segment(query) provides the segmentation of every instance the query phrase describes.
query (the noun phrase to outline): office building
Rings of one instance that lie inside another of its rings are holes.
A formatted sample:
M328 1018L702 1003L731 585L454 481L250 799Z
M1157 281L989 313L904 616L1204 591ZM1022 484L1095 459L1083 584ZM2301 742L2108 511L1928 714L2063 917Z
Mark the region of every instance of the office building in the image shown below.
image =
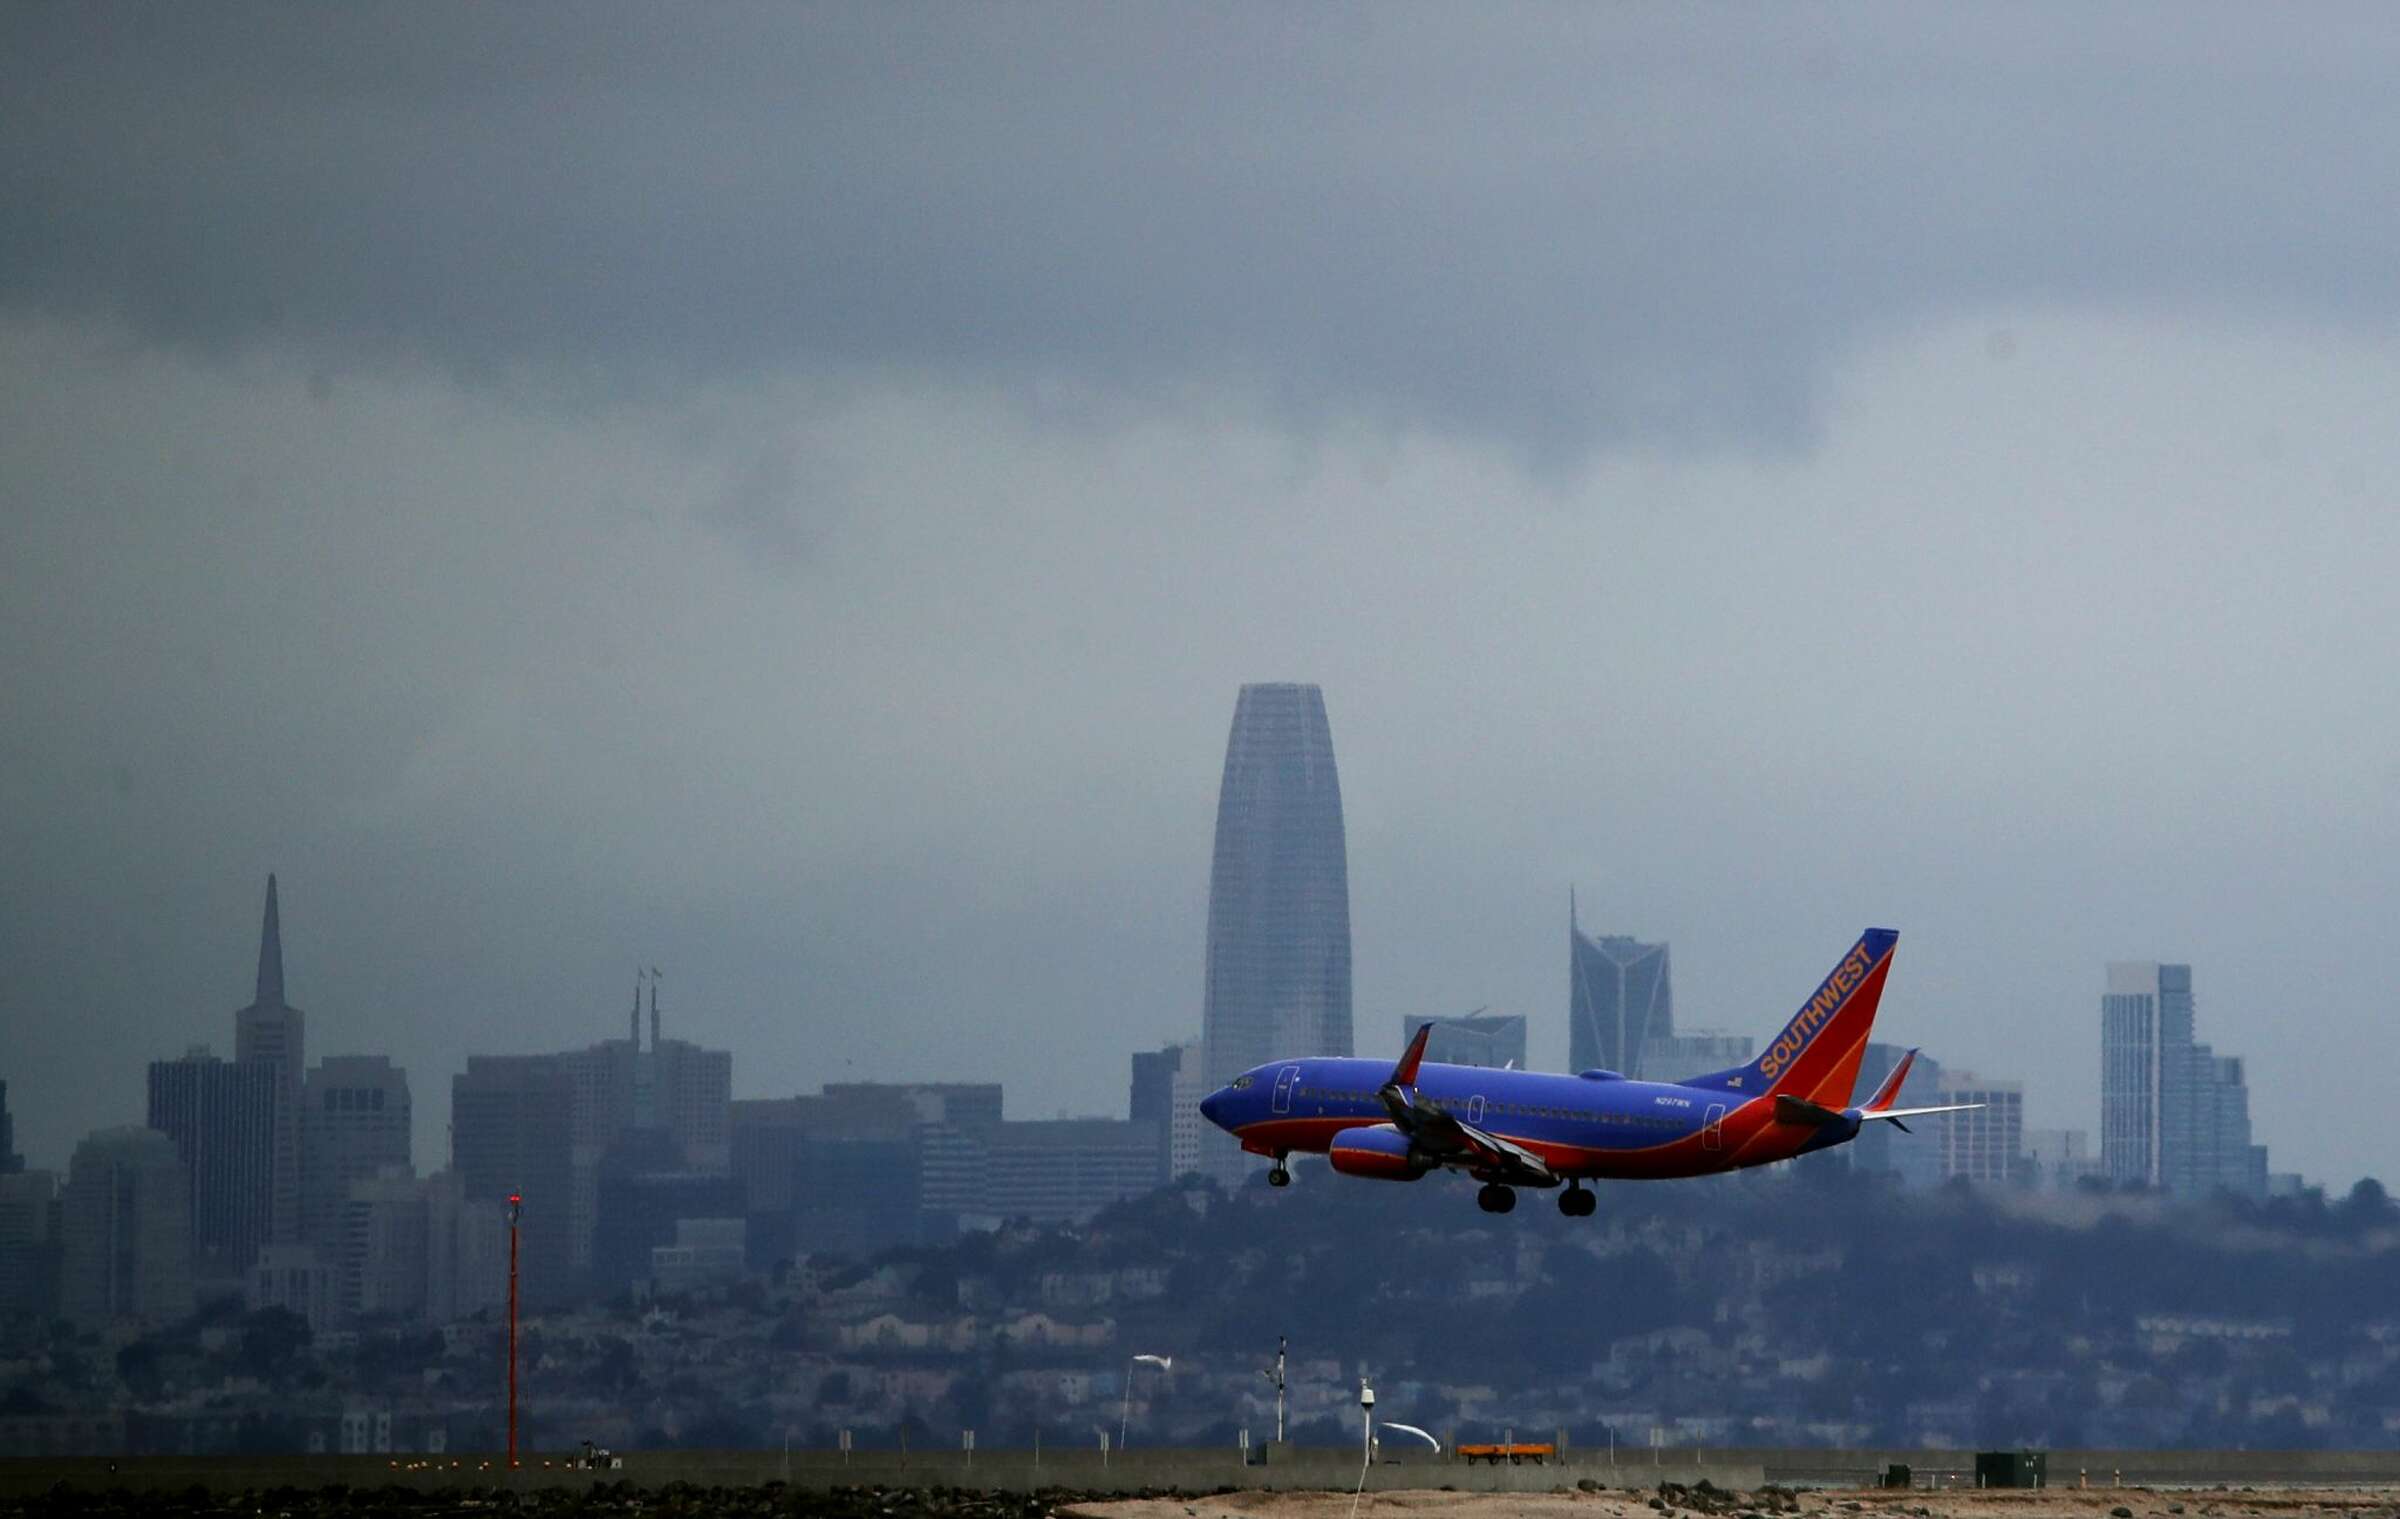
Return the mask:
M944 1240L956 1232L958 1218L981 1210L990 1157L984 1136L1001 1122L1002 1092L997 1084L856 1084L828 1084L820 1095L732 1103L733 1172L755 1266L817 1253L867 1254L896 1245Z
M58 1310L59 1234L60 1223L55 1174L50 1171L34 1169L0 1173L0 1318L21 1315L39 1319L53 1316Z
M1654 1035L1645 1041L1643 1067L1650 1079L1671 1081L1704 1075L1748 1064L1756 1054L1754 1037L1714 1031L1696 1031L1686 1034Z
M642 988L638 980L627 1041L607 1040L558 1057L573 1083L573 1183L570 1199L570 1262L577 1272L589 1271L594 1263L600 1168L610 1148L628 1131L653 1128L669 1135L677 1148L679 1170L725 1175L731 1170L731 1055L662 1036L656 977L648 985L649 1048L641 1045Z
M1455 1016L1408 1015L1403 1018L1400 1049L1405 1049L1422 1027L1433 1024L1434 1032L1428 1040L1424 1058L1437 1063L1497 1068L1526 1069L1527 1026L1523 1015L1475 1014Z
M303 1319L313 1335L334 1328L340 1319L338 1266L311 1244L268 1245L260 1251L244 1281L244 1305L253 1312L277 1308Z
M2107 966L2102 1001L2102 1169L2112 1182L2163 1189L2181 1197L2201 1198L2221 1189L2252 1197L2264 1196L2267 1170L2265 1150L2252 1144L2245 1073L2240 1059L2220 1056L2195 1037L2195 1003L2190 965L2121 961Z
M620 1132L603 1157L597 1173L597 1232L594 1243L593 1290L605 1298L626 1292L648 1293L652 1249L675 1243L677 1222L689 1219L742 1219L744 1198L730 1170L695 1170L684 1164L685 1149L665 1127L637 1127Z
M459 1172L447 1167L420 1184L426 1210L425 1316L430 1323L447 1324L505 1304L508 1263L508 1228L505 1202L495 1198L469 1198Z
M525 1199L519 1233L521 1294L525 1302L544 1307L572 1301L581 1288L572 1264L575 1107L575 1084L562 1059L556 1056L469 1056L466 1071L453 1079L451 1164L466 1199L501 1206L513 1193Z
M227 1062L196 1046L181 1059L150 1063L147 1086L147 1127L169 1138L182 1162L189 1190L188 1215L195 1276L204 1284L236 1291L260 1248L271 1242L276 1160L279 1073L271 1062Z
M423 1315L427 1304L430 1227L426 1190L405 1165L395 1165L376 1176L353 1180L337 1213L334 1256L336 1301L343 1320L413 1320Z
M1133 1121L1153 1124L1161 1137L1158 1178L1161 1184L1201 1169L1202 1161L1202 1135L1210 1130L1198 1110L1199 1100L1207 1094L1204 1058L1197 1040L1150 1052L1137 1052L1132 1058L1132 1077L1128 1117Z
M738 1280L744 1272L748 1254L747 1229L740 1218L693 1218L677 1220L673 1243L653 1247L648 1275L654 1291L662 1295L677 1295Z
M1941 1178L1990 1185L2024 1183L2028 1178L2023 1142L2023 1088L2019 1082L1982 1079L1966 1071L1947 1072L1935 1098L1937 1105L1979 1104L1973 1110L1938 1116L1929 1123L1939 1149Z
M1243 1071L1277 1058L1353 1053L1351 944L1345 837L1338 776L1322 692L1312 684L1255 684L1241 687L1231 725L1220 791L1210 882L1203 1011L1204 1078L1211 1090ZM1235 1146L1219 1144L1208 1149L1211 1172L1232 1179L1250 1168Z
M60 1309L79 1328L103 1328L122 1321L157 1327L189 1315L194 1308L190 1187L187 1169L169 1136L146 1128L124 1127L96 1131L74 1150L60 1213L61 1247Z
M302 1231L305 1240L337 1253L346 1235L341 1213L355 1184L399 1170L413 1173L411 1096L405 1073L383 1056L340 1056L323 1059L309 1070L302 1089L303 1182Z
M1669 946L1621 936L1588 937L1580 927L1570 895L1570 1066L1573 1070L1606 1069L1637 1080L1645 1077L1644 1062L1650 1042L1674 1035Z
M6 1081L0 1079L0 1175L22 1172L26 1167L22 1155L15 1151L13 1121L8 1105Z
M286 1003L276 877L271 874L267 885L253 1003L235 1013L235 1061L239 1064L265 1064L272 1070L275 1101L268 1239L276 1243L296 1242L300 1236L302 1145L299 1102L305 1058L305 1014Z
M1113 1202L1144 1194L1156 1188L1159 1135L1152 1121L1085 1118L1002 1123L988 1132L988 1175L976 1214L992 1220L1024 1219L1043 1224L1079 1222Z
M2089 1132L2079 1129L2028 1129L2023 1136L2031 1183L2042 1190L2073 1191L2086 1181L2103 1176L2098 1155L2093 1149Z

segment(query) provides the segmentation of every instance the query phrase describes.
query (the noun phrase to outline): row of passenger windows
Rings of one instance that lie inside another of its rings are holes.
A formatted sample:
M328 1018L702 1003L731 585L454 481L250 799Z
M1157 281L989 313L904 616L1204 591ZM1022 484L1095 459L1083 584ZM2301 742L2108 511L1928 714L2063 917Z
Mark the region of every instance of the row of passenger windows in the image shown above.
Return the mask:
M1614 1126L1666 1131L1680 1131L1688 1126L1672 1118L1652 1115L1586 1111L1541 1105L1510 1103L1488 1103L1485 1110L1490 1115L1523 1116L1580 1120ZM1372 1102L1376 1094L1302 1087L1298 1092L1299 1097L1331 1101ZM1447 1105L1455 1114L1463 1115L1466 1104L1452 1098Z

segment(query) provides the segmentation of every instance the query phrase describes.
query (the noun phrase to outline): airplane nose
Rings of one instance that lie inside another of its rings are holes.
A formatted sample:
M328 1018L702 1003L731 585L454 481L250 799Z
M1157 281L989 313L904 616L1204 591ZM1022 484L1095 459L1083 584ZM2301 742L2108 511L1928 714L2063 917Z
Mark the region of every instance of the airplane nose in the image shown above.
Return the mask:
M1203 1117L1222 1128L1223 1124L1222 1114L1227 1101L1227 1089L1221 1089L1204 1097L1199 1104L1199 1110Z

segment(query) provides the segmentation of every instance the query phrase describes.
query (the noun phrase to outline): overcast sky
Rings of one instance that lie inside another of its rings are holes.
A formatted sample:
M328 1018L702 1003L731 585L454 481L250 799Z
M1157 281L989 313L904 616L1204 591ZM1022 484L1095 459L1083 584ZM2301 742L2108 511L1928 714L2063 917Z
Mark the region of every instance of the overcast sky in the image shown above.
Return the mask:
M0 1072L31 1160L59 1166L84 1131L141 1117L144 1061L232 1040L268 871L280 873L290 985L315 1054L389 1050L412 1075L420 1165L445 1158L448 1085L467 1053L560 1049L620 1031L636 965L663 966L667 1032L734 1050L737 1096L871 1077L1003 1080L1011 1116L1123 1111L1128 1054L1197 1032L1213 803L1236 688L1250 680L1324 685L1348 813L1360 1050L1396 1049L1401 1016L1490 1006L1531 1016L1537 1063L1564 1062L1568 886L1591 927L1672 941L1679 1022L1766 1036L1867 923L1903 933L1878 1033L2027 1090L2028 1123L2097 1129L2098 998L2107 959L2191 960L2204 1038L2248 1058L2258 1135L2315 1181L2400 1173L2386 1090L2400 834L2400 522L2389 485L2400 462L2400 38L2382 9L2215 7L468 7L10 6L0 21Z

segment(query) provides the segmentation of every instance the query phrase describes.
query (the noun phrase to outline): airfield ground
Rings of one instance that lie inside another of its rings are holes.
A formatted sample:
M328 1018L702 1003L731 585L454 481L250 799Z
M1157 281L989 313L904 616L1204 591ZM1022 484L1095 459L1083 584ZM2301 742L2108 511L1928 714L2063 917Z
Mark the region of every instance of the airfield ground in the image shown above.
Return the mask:
M294 1519L382 1512L418 1519L554 1515L564 1519L899 1519L1349 1519L1355 1500L1358 1519L2400 1519L2400 1485L2326 1488L2054 1489L2015 1492L1854 1490L1726 1492L1684 1489L1464 1493L1432 1488L1368 1493L1255 1491L1132 1498L1087 1498L1056 1490L1035 1494L989 1494L950 1489L702 1487L679 1483L658 1490L619 1483L522 1492L486 1489L290 1488L212 1494L197 1487L179 1493L76 1487L0 1501L0 1516L271 1515Z

